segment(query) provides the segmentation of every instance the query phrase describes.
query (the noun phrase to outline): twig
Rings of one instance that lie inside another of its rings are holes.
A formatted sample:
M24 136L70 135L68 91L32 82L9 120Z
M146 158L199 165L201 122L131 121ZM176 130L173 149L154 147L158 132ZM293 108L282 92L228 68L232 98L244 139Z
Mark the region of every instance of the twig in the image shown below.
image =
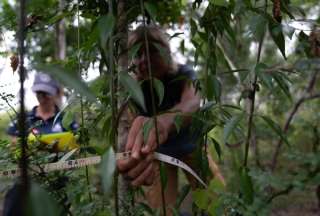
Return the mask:
M269 199L267 199L266 203L268 204L270 203L276 198L282 195L286 195L290 193L294 188L294 185L290 184L283 190L279 191L278 191L272 194ZM319 166L314 170L309 172L305 178L306 179L301 180L301 182L305 184L306 183L310 180L312 180L318 174L320 170L320 166ZM296 174L298 175L301 173Z
M27 171L28 163L28 159L26 154L27 144L27 136L26 119L24 93L25 95L24 88L24 84L26 73L24 66L24 60L25 48L24 43L26 36L26 28L25 30L26 22L26 4L25 0L20 0L19 17L18 45L20 63L19 67L20 83L20 109L18 127L19 125L19 133L21 148L21 158L19 162L19 165L21 169L21 176L22 188L20 196L21 202L23 206L18 207L24 207L27 200L27 195L29 188L28 169Z
M118 87L117 86L117 77L115 73L114 66L114 45L113 47L114 40L113 42L114 29L111 29L111 34L108 42L109 56L108 54L109 60L109 69L111 73L111 100L112 122L112 128L113 126L112 135L112 140L114 151L117 152L117 144L116 142L118 134L117 133L117 125L118 101L116 96ZM114 190L115 195L114 199L115 205L115 215L118 216L119 214L119 207L118 180L118 172L115 172L113 176L114 184L113 190ZM109 5L109 9L108 13L112 15L112 17L114 13L113 10L113 0L108 0Z
M315 71L312 75L310 80L304 92L299 100L294 104L293 108L288 117L283 128L283 132L284 134L287 133L288 130L290 125L293 118L297 112L299 108L305 101L318 98L320 97L320 93L315 94L311 94L312 91L315 85L317 78L318 71ZM275 169L277 164L278 156L279 156L281 147L283 143L283 139L279 139L278 143L277 143L275 151L272 158L271 169L273 172Z
M255 103L255 98L257 87L257 83L258 77L257 79L257 74L254 75L254 80L252 84L252 88L251 95L249 98L251 100L249 114L248 124L248 128L247 135L245 143L245 150L244 165L245 169L247 167L248 159L249 148L251 137L252 129L252 125L254 113ZM264 35L263 35L260 40L259 43L258 54L256 62L257 64L260 62L262 47L264 39ZM267 5L267 2L266 3Z
M78 24L77 33L77 48L78 72L81 78L81 68L80 49L80 24L79 5L79 0L77 3L77 20ZM84 98L80 97L80 103L81 121L81 140L86 148L88 145L87 137L84 138L86 139L83 139L84 133L83 132L85 128L84 113L84 104L83 99ZM88 194L90 202L92 202L92 195L90 191L90 182L89 177L88 166L85 166L86 183L87 183ZM84 152L85 158L86 156L86 152ZM87 133L85 133L86 137L87 135Z
M148 73L150 81L150 89L152 106L153 118L155 128L156 136L156 141L158 147L160 145L158 129L157 122L156 109L154 91L154 81L152 76L151 65L150 56L149 43L146 31L146 29L145 28L144 34L146 50L147 61L147 65ZM163 215L166 216L166 206L165 195L164 190L165 190L163 182L161 180L161 191L162 205ZM145 19L145 11L144 7L143 2L144 1L140 0L140 6L143 19L143 22L144 28L146 24Z

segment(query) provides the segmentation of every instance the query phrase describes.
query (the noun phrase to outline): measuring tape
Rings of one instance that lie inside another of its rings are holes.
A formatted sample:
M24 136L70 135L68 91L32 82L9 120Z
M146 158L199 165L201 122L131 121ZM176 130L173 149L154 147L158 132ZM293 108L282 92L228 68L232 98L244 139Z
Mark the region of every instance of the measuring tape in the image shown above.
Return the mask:
M36 166L31 166L31 171L36 172L46 172L78 168L90 165L99 164L101 161L101 156L92 156L94 157L89 157L72 160L66 160L65 159L54 163L50 163L42 165ZM181 161L175 158L161 153L155 152L153 157L158 160L181 168L189 173L193 176L205 187L208 187L202 180L188 165ZM21 172L20 168L9 169L4 171L0 171L0 177L15 177L20 176ZM131 152L130 151L126 152L118 153L117 152L116 157L117 160L122 159L127 159L131 156ZM75 151L72 153L68 153L70 157Z

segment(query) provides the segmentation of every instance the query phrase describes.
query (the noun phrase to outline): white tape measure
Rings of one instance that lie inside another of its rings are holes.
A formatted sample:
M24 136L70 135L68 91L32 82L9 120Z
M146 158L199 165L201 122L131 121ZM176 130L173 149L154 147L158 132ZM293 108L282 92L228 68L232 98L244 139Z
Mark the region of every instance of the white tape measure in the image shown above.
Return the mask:
M38 166L32 166L31 170L34 172L46 172L69 169L78 168L90 165L98 164L102 161L100 156L92 156L94 157L89 157L72 160L61 160L54 163L50 163ZM202 180L188 165L181 161L175 158L161 153L155 152L153 157L158 160L169 164L174 165L183 169L192 175L205 187L208 187ZM21 172L19 168L9 169L4 171L0 171L0 177L15 177L19 176ZM116 159L125 159L131 157L131 151L128 152L116 153Z
M177 166L181 168L189 173L193 176L205 187L207 187L207 186L202 180L188 165L181 161L175 158L161 153L155 152L154 154L154 158L160 161L173 165ZM117 153L116 155L116 159L125 159L130 157L131 156L131 152L129 151L127 152Z

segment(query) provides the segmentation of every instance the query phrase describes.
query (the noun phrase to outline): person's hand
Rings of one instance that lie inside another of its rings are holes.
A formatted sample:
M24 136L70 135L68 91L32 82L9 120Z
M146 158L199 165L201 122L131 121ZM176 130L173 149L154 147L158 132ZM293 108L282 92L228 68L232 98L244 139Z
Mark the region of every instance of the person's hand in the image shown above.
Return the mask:
M131 158L119 160L118 159L117 164L119 172L123 173L123 175L127 180L131 181L131 185L134 186L147 185L145 186L150 185L153 183L155 175L155 167L154 163L153 154L150 154L145 157L138 160Z
M131 155L133 159L138 159L142 156L140 155L146 156L146 155L154 152L158 146L157 143L157 135L155 126L153 123L153 127L150 130L145 143L144 139L143 130L144 124L154 119L148 117L138 116L134 121L131 127L128 135L126 147L125 151L131 151ZM158 131L159 145L163 143L167 140L169 133L169 128L161 118L162 117L157 117L157 127Z
M152 119L147 117L139 116L133 122L129 132L126 146L125 151L131 151L131 157L127 159L119 160L117 161L117 165L119 172L124 173L124 176L131 181L132 186L149 185L153 183L154 175L154 171L153 152L156 150L157 146L156 130L154 126L151 128L146 142L144 142L143 133L143 127L145 123ZM167 140L169 132L169 130L162 118L157 118L157 124L159 140L159 144L161 144Z

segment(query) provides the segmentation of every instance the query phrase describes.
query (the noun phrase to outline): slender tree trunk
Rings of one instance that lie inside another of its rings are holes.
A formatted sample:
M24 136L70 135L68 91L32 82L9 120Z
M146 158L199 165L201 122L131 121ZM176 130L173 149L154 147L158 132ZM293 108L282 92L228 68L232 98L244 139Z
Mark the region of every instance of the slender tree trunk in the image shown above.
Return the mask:
M122 54L120 55L118 61L118 66L119 64L118 71L120 72L128 68L128 61L127 52L123 52L127 49L128 31L128 26L126 13L127 11L127 5L125 0L119 0L117 4L117 13L118 11L117 18L118 22L117 23L117 32L120 36L119 48L118 53ZM133 197L130 193L130 182L124 178L121 174L118 179L118 196L120 215L128 216L129 215L133 215L133 207L132 203ZM125 147L127 139L128 134L132 120L128 111L127 107L125 107L119 119L118 126L118 142L117 147L119 153L125 151ZM119 106L123 105L124 101L119 100Z
M64 60L66 56L66 38L65 27L65 23L64 19L61 19L56 25L56 43L55 58L59 60ZM59 11L61 11L64 9L65 5L65 0L60 0L59 3Z
M61 19L56 25L56 29L55 42L56 46L55 47L55 59L58 60L64 60L66 57L66 40L65 23L64 19ZM62 105L62 100L64 93L63 87L61 87L60 90L58 97L56 99L56 105L59 107L63 106ZM65 0L60 0L59 3L59 10L60 12L64 9L65 5Z

